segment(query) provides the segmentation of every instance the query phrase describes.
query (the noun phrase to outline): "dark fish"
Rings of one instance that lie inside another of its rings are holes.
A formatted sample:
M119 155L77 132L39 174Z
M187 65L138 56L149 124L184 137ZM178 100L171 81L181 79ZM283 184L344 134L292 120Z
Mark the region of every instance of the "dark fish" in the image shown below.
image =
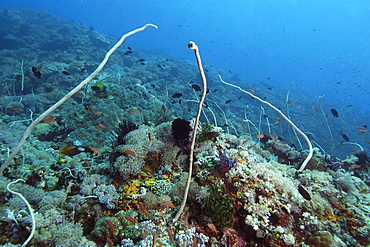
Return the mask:
M144 65L146 64L142 62L142 63L139 64Z
M268 90L272 90L272 88L270 87L268 87Z
M206 69L204 69L205 72L210 72Z
M239 96L238 100L239 98L239 101L242 97L243 96Z
M182 93L176 93L172 95L172 98L178 98L182 96Z
M339 115L337 111L338 110L336 110L332 108L331 110L330 108L330 110L334 117L339 117Z
M61 73L65 75L70 75L70 73L66 71L62 71Z
M44 91L45 93L49 93L53 91L55 89L51 87L50 88L46 88Z
M349 137L347 135L343 134L342 129L340 129L340 133L345 141L348 142L349 142Z
M232 100L228 100L224 103L226 104L230 103Z
M182 104L182 100L180 99L178 103L181 104Z
M195 84L192 84L192 88L196 91L201 91L201 87Z
M128 50L132 50L132 48L128 46L127 47Z
M130 50L128 51L127 51L123 54L125 55L129 55L133 53L134 52Z
M144 59L141 59L137 60L137 62L144 62L146 60Z
M32 66L32 71L35 77L39 79L41 78L41 72L37 69L39 68L33 67Z
M206 137L209 139L217 137L220 135L218 132L208 132L207 134L206 132Z
M272 78L268 77L267 76L267 80L270 80Z
M307 200L311 200L311 196L310 195L306 190L307 189L305 189L300 185L299 184L298 189L299 193Z
M80 72L83 72L87 69L83 67L83 68L80 69Z

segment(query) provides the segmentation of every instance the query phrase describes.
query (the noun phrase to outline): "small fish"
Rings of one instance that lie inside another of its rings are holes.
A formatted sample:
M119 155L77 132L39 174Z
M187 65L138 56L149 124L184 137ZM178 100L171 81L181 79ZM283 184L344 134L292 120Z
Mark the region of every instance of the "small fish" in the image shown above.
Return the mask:
M51 123L56 121L56 118L54 116L48 115L41 121L39 122L42 123Z
M140 208L143 213L147 216L150 214L147 210L142 202L140 202L138 203Z
M346 142L349 142L349 137L347 135L343 134L342 129L340 129L340 133L343 138Z
M225 104L227 104L231 102L233 100L229 100L225 101Z
M271 134L269 134L270 138L275 141L276 139L277 141L277 137L275 135Z
M296 110L300 110L301 109L301 105L298 105L296 108Z
M134 224L136 224L136 221L133 217L129 216L125 216L126 219L130 222Z
M206 137L209 138L209 139L218 137L220 134L217 132L208 132L207 134L206 132Z
M258 134L257 137L259 139L263 138L264 136L264 134Z
M135 62L144 62L146 60L144 59L140 59Z
M307 200L311 200L311 196L310 195L307 191L308 190L304 189L300 184L298 187L298 189L299 193Z
M80 146L70 145L66 145L62 147L59 151L59 153L70 156L73 156L85 151L86 151L85 148L84 148Z
M64 75L70 75L70 73L66 71L65 71L60 72Z
M78 136L85 138L86 138L86 135L82 133L78 133Z
M132 109L128 111L128 113L133 114L135 114L141 112L141 110L137 109Z
M98 140L100 139L94 138L92 140L97 143L101 146L102 146L102 141Z
M331 110L330 108L330 110L334 117L339 117L339 115L337 111L338 110L336 110L332 108Z
M51 88L47 88L43 91L46 93L48 93L53 92L54 88L53 88L49 87Z
M96 153L97 153L101 154L101 152L99 148L91 146L90 144L88 147L91 151L92 151Z
M84 105L85 109L89 111L90 113L94 114L94 110L92 108L90 104L85 103Z
M83 72L87 69L83 67L81 69L80 67L80 72Z
M201 91L201 87L195 84L193 84L191 85L194 90L197 91Z
M167 110L165 105L162 105L162 110L165 115Z
M245 125L242 124L241 127L245 132L247 130Z
M172 231L170 227L167 227L166 229L170 240L173 245L175 240L175 239Z
M101 111L96 111L95 110L94 115L100 115L104 113Z
M35 77L39 79L41 78L41 74L40 69L42 68L38 69L38 67L32 67L32 71Z
M254 94L258 93L256 91L252 89L248 89L249 92L253 94Z
M86 96L84 94L80 92L81 93L76 93L75 96L82 98Z
M178 98L182 96L182 93L176 93L172 95L172 98Z
M215 233L219 232L218 231L216 227L213 223L208 223L207 226Z
M312 110L313 110L315 114L318 114L318 111L316 107L314 106L312 106Z
M346 107L351 108L357 107L355 105L349 104L351 105L347 105Z
M361 135L359 136L365 137L367 135L365 133L361 132L356 132L356 134Z
M164 204L167 206L172 208L173 209L177 208L176 207L172 202L168 201L163 201L163 205Z
M363 131L367 131L367 125L362 125L364 126L357 127L356 130Z
M133 53L133 51L129 51L131 50L127 51L123 54L125 55L129 55Z
M136 157L136 153L134 151L126 149L123 149L123 151L130 155L134 157Z

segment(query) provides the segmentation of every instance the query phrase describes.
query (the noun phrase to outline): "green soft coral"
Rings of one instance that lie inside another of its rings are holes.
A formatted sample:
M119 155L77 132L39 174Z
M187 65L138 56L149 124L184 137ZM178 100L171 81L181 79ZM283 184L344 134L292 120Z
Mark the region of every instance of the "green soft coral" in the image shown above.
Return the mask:
M218 229L222 229L229 224L230 224L235 214L235 210L232 203L231 199L231 195L226 193L215 185L210 185L210 194L204 201L205 206L204 207L204 214Z

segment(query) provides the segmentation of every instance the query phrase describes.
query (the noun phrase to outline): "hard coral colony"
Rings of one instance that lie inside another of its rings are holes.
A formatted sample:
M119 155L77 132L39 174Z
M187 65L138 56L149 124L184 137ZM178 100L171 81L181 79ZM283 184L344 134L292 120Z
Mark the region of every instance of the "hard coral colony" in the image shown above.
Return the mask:
M111 57L114 65L106 64L106 72L94 73L89 78L94 81L81 92L75 91L64 105L54 110L53 116L33 125L34 131L12 166L2 166L3 174L0 179L4 192L3 203L0 207L3 215L0 219L0 245L59 246L365 246L370 244L369 215L370 195L368 185L369 159L364 149L344 160L320 153L316 148L312 150L313 158L297 173L310 151L298 149L284 137L276 134L288 132L282 120L269 125L267 114L264 118L270 131L266 132L246 117L239 119L244 127L239 128L227 114L240 108L228 108L235 102L214 93L225 88L219 86L209 91L192 82L198 77L194 65L161 57L123 45L123 50L115 51L121 56ZM93 70L96 61L113 39L93 29L87 30L77 25L43 13L45 21L39 22L39 12L9 10L0 14L4 20L23 21L18 16L26 16L32 29L32 23L61 23L59 29L49 30L61 44L57 51L47 39L42 45L55 52L59 61L52 61L43 53L33 53L34 57L43 56L43 64L28 62L33 73L23 79L27 84L26 89L8 97L5 102L22 103L15 111L4 112L1 123L0 140L10 148L1 151L3 160L8 156L8 150L14 147L24 128L25 112L33 98L35 113L42 114L41 106L37 109L35 101L43 105L51 104L57 93L46 89L60 85L52 81L64 80L66 84L75 82L75 76ZM204 90L203 110L199 108L200 120L194 146L192 144L196 122L191 119L200 101L197 93ZM79 58L69 53L69 44L91 43L92 47L78 46L72 51L90 54ZM193 171L189 172L189 155L193 152ZM37 44L37 35L26 36ZM188 85L176 85L177 81L189 81ZM14 49L14 54L19 57L23 50ZM72 84L58 90L66 93ZM253 96L263 90L248 90ZM11 52L0 51L5 56L12 56ZM209 70L206 75L215 76L215 71ZM39 92L31 96L32 86ZM366 127L362 126L358 131L366 132ZM16 30L22 23L10 27ZM75 33L84 33L77 39ZM18 176L21 180L10 181ZM54 73L53 68L58 69L59 73ZM15 60L13 66L19 69ZM177 213L180 217L174 222Z

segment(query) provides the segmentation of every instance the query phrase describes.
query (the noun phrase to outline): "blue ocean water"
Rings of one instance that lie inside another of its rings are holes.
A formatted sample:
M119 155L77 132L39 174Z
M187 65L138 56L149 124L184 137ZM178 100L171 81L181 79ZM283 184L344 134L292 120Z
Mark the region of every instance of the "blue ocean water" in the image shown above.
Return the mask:
M337 101L339 107L351 104L361 107L361 112L369 113L370 83L370 45L370 2L365 0L347 1L298 1L294 0L274 1L254 1L250 0L218 1L161 1L130 0L126 1L110 1L84 0L54 1L40 0L36 1L21 0L17 1L1 0L2 8L29 8L49 12L61 17L73 20L87 26L91 26L118 37L127 31L149 22L155 23L160 28L156 31L150 31L144 38L136 36L131 38L128 42L147 49L162 51L176 58L192 60L192 53L185 48L188 41L195 40L200 47L205 64L242 76L254 81L266 81L275 86L287 88L293 81L298 89L310 92L318 96L323 95Z
M44 0L32 1L22 0L16 1L5 0L1 1L2 8L29 8L50 12L58 16L100 29L105 33L118 37L123 33L150 21L159 26L158 31L152 31L143 38L135 36L127 42L149 49L162 51L176 58L192 60L192 55L186 48L187 41L195 40L201 48L204 63L254 81L267 81L276 86L288 87L291 82L295 82L297 87L319 95L325 95L330 98L338 100L338 107L348 104L368 108L370 77L369 69L370 63L370 26L370 4L367 0L345 1L298 1L294 0L274 1L254 1L250 0L218 1L154 1L137 0L119 1L76 0L64 1L50 1Z

